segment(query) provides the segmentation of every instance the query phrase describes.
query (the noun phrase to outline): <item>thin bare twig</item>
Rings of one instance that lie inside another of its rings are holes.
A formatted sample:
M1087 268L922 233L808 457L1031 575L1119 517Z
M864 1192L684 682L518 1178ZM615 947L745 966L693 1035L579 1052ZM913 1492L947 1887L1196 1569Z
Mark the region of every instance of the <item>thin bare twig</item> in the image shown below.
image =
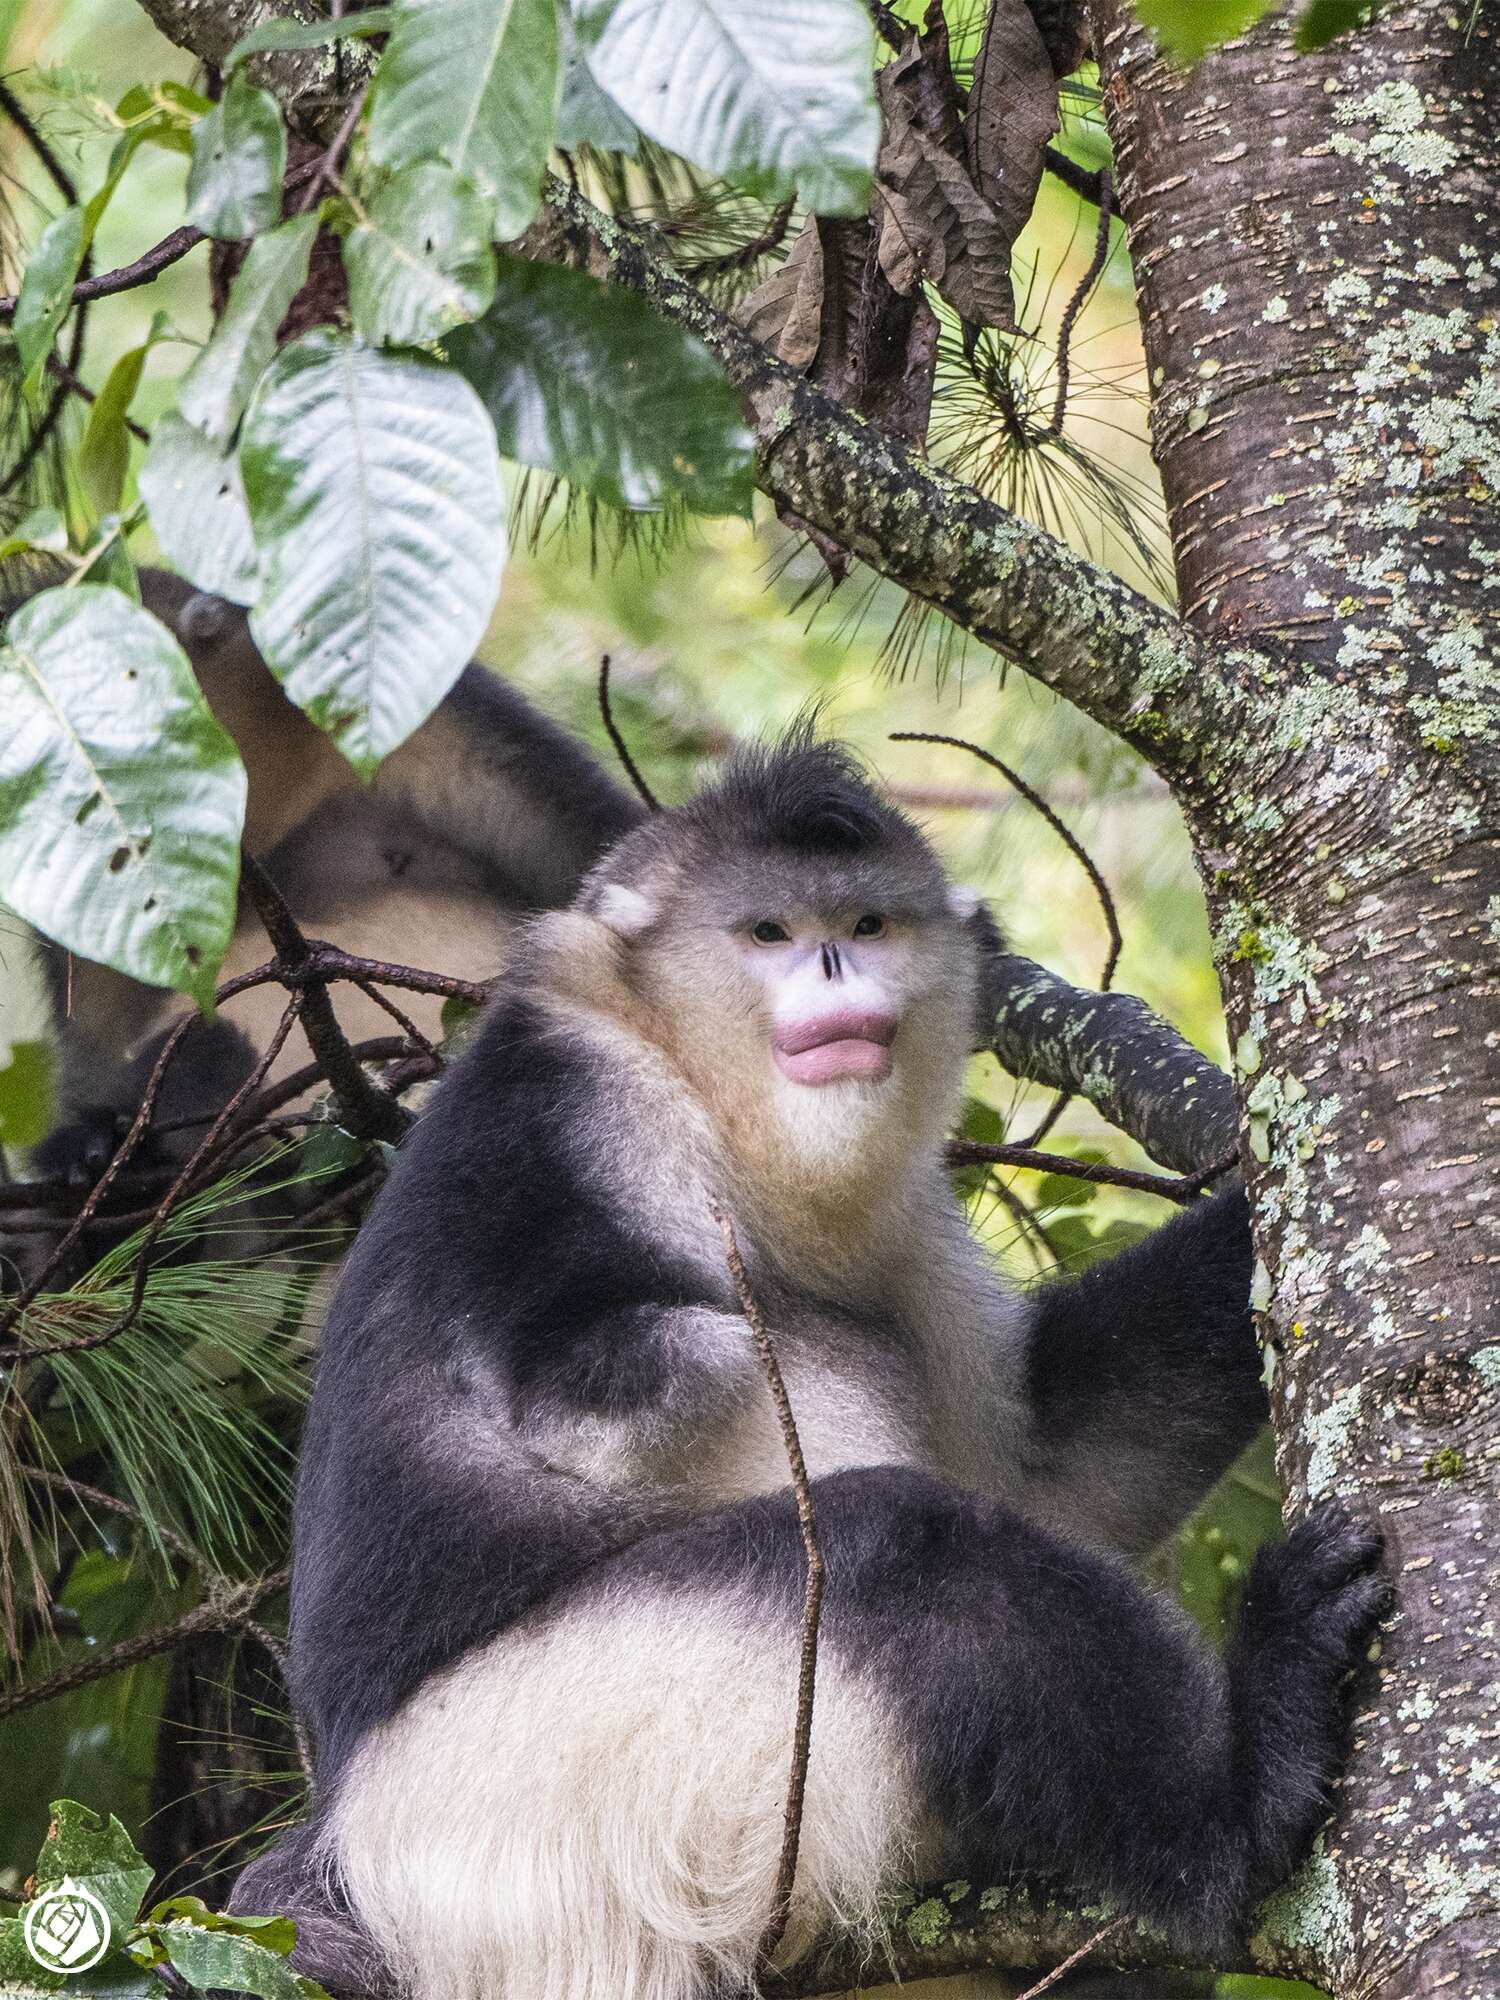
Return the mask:
M1127 1917L1122 1915L1113 1919L1097 1931L1057 1966L1017 1996L1015 2000L1036 2000L1062 1980L1071 1970L1128 1921Z
M1083 307L1104 269L1109 254L1111 213L1108 199L1111 177L1107 166L1098 171L1099 207L1095 245L1090 263L1070 298L1061 322L1057 339L1057 387L1051 424L1041 436L1060 437L1065 417L1070 385L1070 350L1073 331Z
M0 80L0 107L18 128L58 191L69 204L76 204L79 198L77 186L54 152L38 126L7 82Z
M660 810L660 803L637 766L613 715L609 692L610 654L602 654L598 684L598 700L602 721L619 760L632 785L649 810L654 812Z
M991 1143L955 1138L946 1146L946 1162L953 1167L988 1164L1009 1166L1140 1191L1180 1203L1188 1203L1198 1198L1210 1184L1226 1175L1237 1163L1237 1154L1218 1161L1204 1173L1181 1176L1166 1176L1077 1159L1067 1155L1038 1151L1028 1146Z
M965 739L939 732L899 731L890 733L889 740L923 742L964 750L997 771L1041 816L1080 862L1100 903L1110 942L1100 982L1101 990L1109 990L1124 943L1112 893L1086 848L1040 793L1014 769L992 753Z
M78 305L147 285L165 270L184 257L201 242L207 240L203 232L185 224L129 264L95 276L80 279L72 288L72 303ZM0 295L0 321L13 318L19 302L19 295Z
M781 1849L769 1920L760 1940L759 1959L769 1965L785 1931L789 1916L797 1863L810 1750L820 1620L825 1571L815 1523L808 1477L794 1416L772 1338L749 1279L730 1216L715 1199L709 1202L724 1241L726 1262L772 1398L787 1455L806 1560L806 1578L793 1747Z
M354 1055L338 1021L324 983L301 986L302 1027L337 1100L343 1124L358 1138L394 1142L404 1135L411 1121L410 1113L368 1076ZM316 955L273 881L247 848L241 856L241 879L276 951L278 967L290 989Z
M965 739L949 735L923 732L894 732L890 740L925 741L963 749L997 771L1023 799L1033 807L1071 851L1084 870L1100 903L1109 940L1105 963L1101 975L1100 990L1109 991L1123 947L1123 937L1113 896L1090 854L1045 798L1013 769L994 754ZM1020 1144L1034 1148L1051 1130L1071 1100L1072 1092L1059 1092L1032 1132Z
M288 1585L291 1570L284 1569L247 1583L225 1583L221 1578L203 1602L175 1622L135 1636L63 1669L41 1680L0 1693L0 1719L29 1707L73 1692L81 1687L174 1649L181 1641L201 1632L243 1629L251 1613L265 1599Z
M695 281L710 280L746 270L761 258L778 248L785 237L796 207L795 197L788 197L773 211L764 229L748 242L733 250L680 263L679 270Z
M336 177L340 161L351 139L364 103L366 91L363 85L355 94L333 139L321 157L294 212L299 215L309 212L317 201L325 184L331 183ZM336 43L336 60L342 62L342 52ZM337 7L334 17L338 17Z

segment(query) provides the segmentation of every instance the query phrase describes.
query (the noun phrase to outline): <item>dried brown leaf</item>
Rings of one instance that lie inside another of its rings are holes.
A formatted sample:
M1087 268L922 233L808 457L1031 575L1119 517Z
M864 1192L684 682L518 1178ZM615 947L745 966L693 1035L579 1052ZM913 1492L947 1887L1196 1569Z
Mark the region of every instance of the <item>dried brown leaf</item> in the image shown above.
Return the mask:
M819 350L825 279L823 245L816 217L809 217L785 260L768 278L742 301L736 316L752 335L789 366L805 371L812 363Z
M1015 323L1010 278L1011 239L997 214L972 185L964 164L911 122L901 97L886 92L886 130L876 176L883 209L879 254L880 265L897 292L910 292L924 276L966 321L1012 331Z
M973 184L997 216L1009 242L1013 244L1030 216L1043 172L1045 149L1059 127L1057 77L1044 35L1025 0L992 0L975 67L963 129L965 159Z

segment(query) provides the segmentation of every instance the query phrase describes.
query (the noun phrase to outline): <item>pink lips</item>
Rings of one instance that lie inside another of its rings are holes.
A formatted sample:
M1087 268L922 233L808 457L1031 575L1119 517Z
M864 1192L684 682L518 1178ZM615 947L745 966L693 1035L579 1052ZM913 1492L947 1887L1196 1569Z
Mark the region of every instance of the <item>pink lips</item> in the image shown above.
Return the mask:
M890 1048L897 1032L897 1020L888 1015L866 1011L844 1010L778 1028L773 1039L773 1056L782 1073L795 1083L819 1085L852 1078L884 1078L891 1070Z

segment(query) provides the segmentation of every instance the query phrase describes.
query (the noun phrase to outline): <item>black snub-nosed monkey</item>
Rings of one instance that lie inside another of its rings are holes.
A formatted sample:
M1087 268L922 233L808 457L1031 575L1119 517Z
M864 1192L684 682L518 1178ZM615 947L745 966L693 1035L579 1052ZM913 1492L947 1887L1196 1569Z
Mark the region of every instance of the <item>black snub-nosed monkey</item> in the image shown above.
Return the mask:
M1258 1558L1228 1660L1216 1659L1122 1559L1158 1542L1262 1420L1243 1196L1206 1201L1092 1275L1015 1296L972 1244L942 1161L982 995L985 934L917 832L836 749L801 739L739 760L708 792L626 836L566 910L535 921L480 1032L411 1136L350 1257L325 1334L297 1498L291 1661L295 1696L318 1748L315 1815L241 1876L235 1906L298 1916L300 1963L335 1988L447 2000L688 2000L749 1989L775 1877L797 1676L803 1557L784 1451L724 1259L714 1203L729 1210L778 1349L806 1454L828 1578L800 1859L783 1964L830 1923L875 1935L883 1893L922 1873L1059 1876L1211 1952L1298 1857L1324 1813L1345 1730L1341 1689L1381 1602L1376 1532L1326 1509Z

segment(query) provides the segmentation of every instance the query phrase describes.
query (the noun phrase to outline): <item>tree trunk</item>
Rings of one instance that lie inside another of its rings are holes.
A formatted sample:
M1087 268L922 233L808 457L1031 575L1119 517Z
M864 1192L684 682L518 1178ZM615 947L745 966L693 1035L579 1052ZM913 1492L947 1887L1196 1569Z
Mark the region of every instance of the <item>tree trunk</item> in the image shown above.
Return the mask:
M1257 646L1259 729L1202 743L1197 770L1180 786L1210 904L1249 1139L1263 1322L1282 1473L1295 1510L1334 1494L1381 1516L1391 1543L1399 1603L1362 1702L1340 1813L1309 1869L1269 1907L1266 1928L1342 2000L1485 2000L1500 1990L1500 1335L1496 1320L1500 1103L1500 786L1500 63L1494 14L1438 4L1393 11L1314 58L1294 53L1285 18L1271 20L1183 77L1158 59L1126 0L1100 0L1093 18L1152 375L1154 440L1166 490L1185 617L1199 634Z

